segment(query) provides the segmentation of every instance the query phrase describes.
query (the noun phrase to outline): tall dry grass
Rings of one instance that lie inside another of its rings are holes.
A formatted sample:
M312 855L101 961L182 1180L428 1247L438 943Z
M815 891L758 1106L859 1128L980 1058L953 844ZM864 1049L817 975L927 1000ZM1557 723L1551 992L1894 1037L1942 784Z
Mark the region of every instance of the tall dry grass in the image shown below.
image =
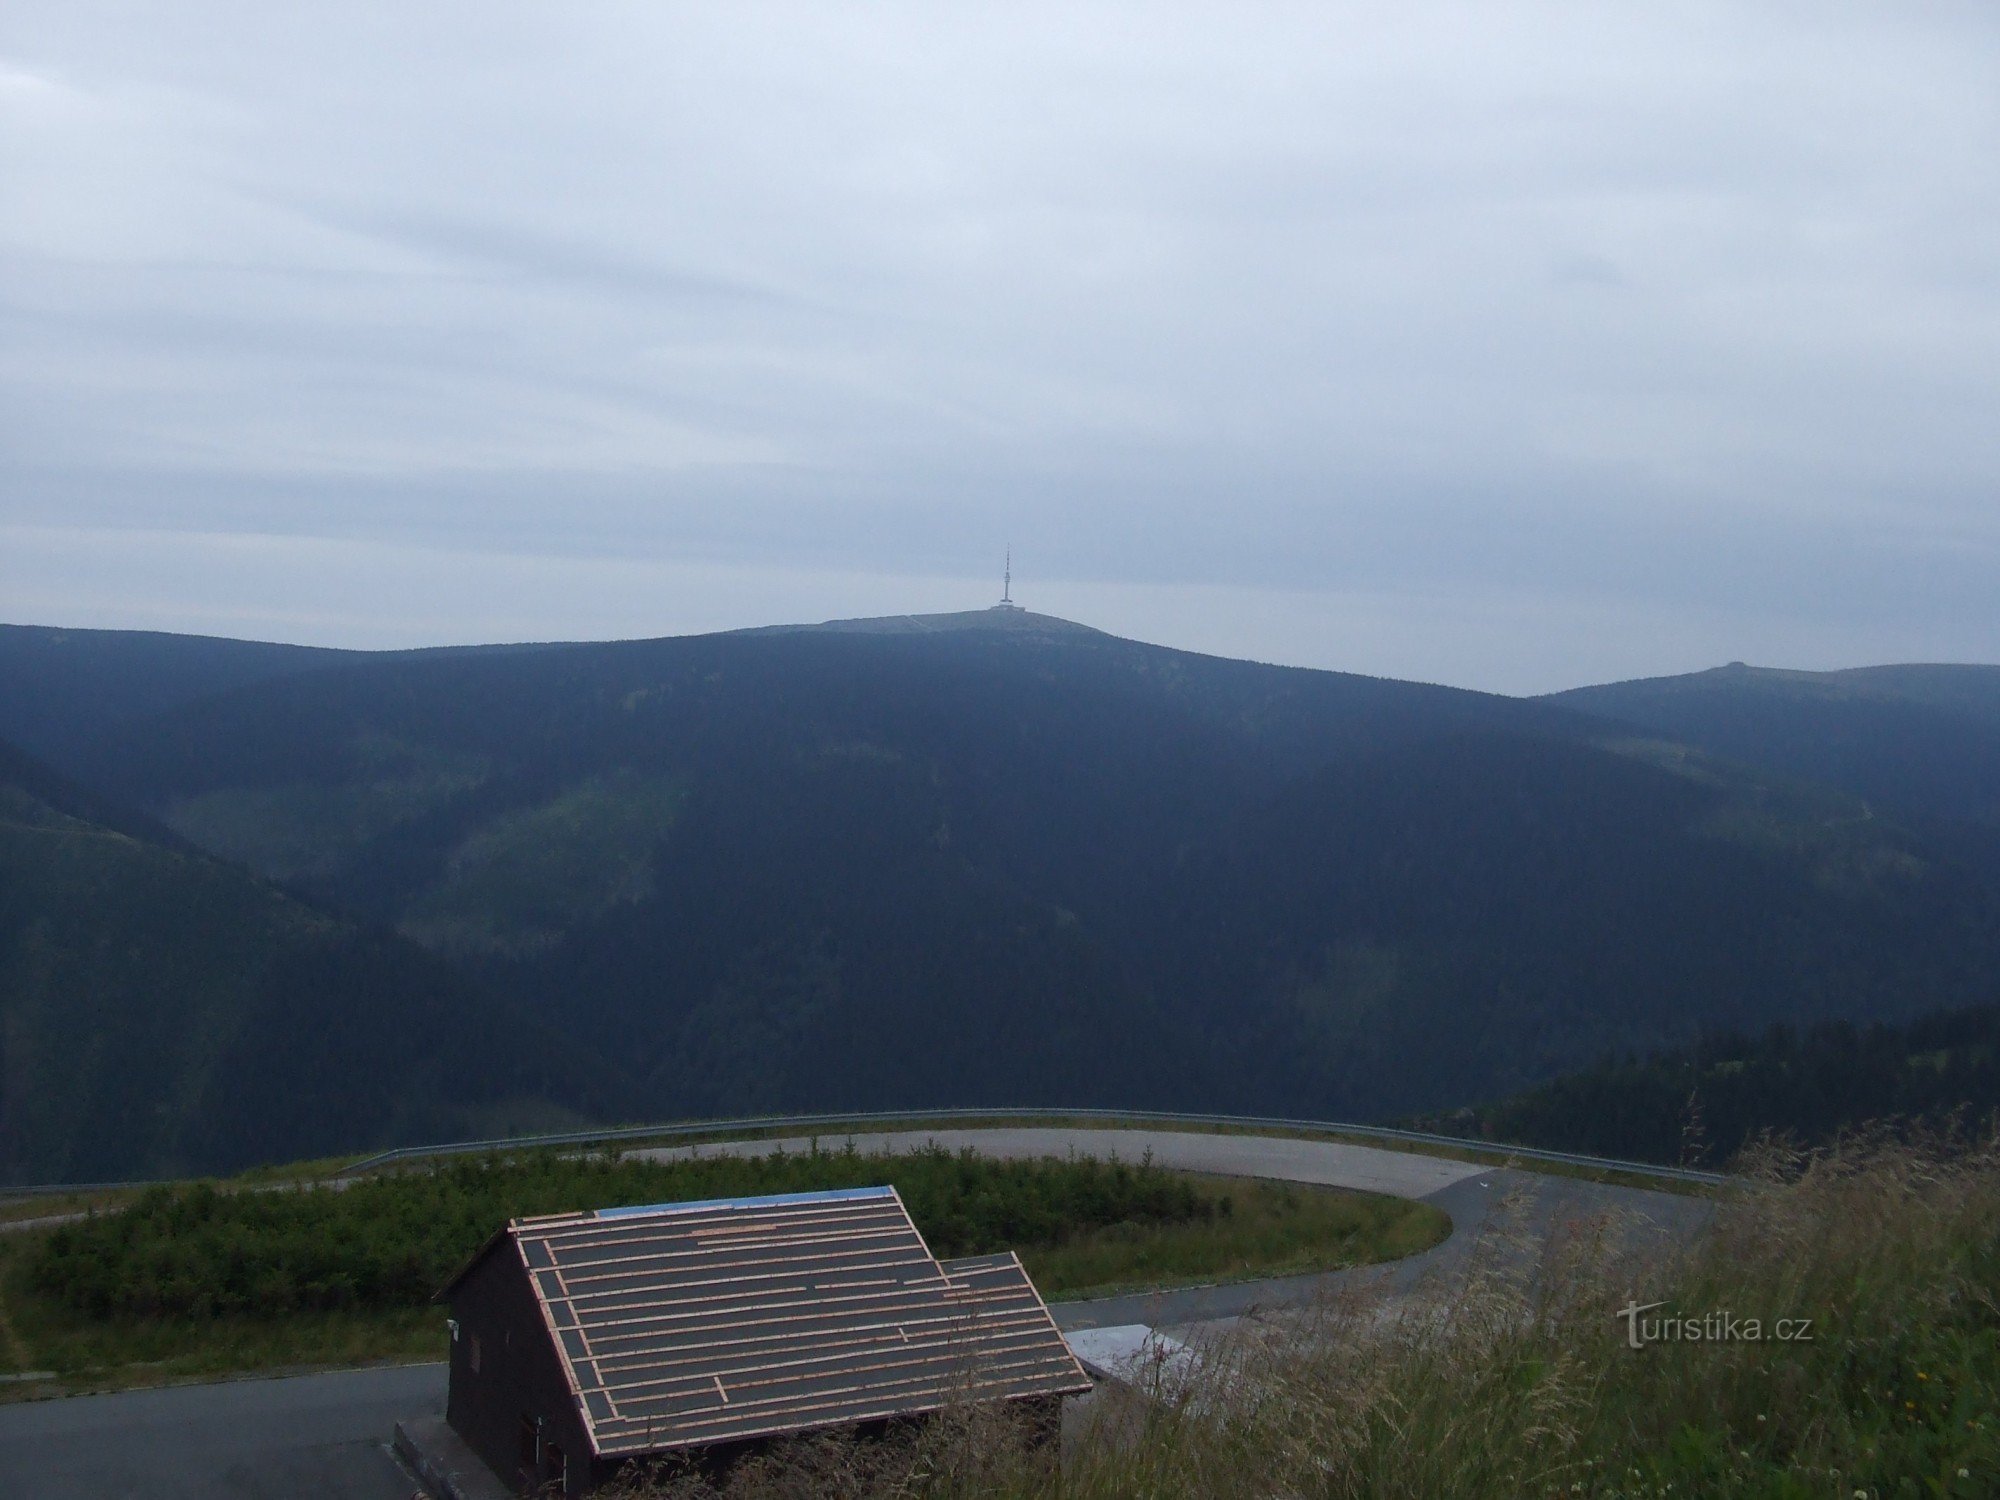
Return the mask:
M721 1476L665 1475L627 1485L625 1494L708 1500L788 1500L792 1497L1163 1497L1167 1500L1267 1497L1766 1496L2000 1496L2000 1142L1990 1135L1901 1138L1875 1131L1809 1154L1763 1146L1702 1231L1676 1246L1650 1242L1613 1216L1566 1224L1552 1236L1503 1211L1466 1266L1402 1296L1364 1289L1248 1324L1204 1346L1195 1367L1139 1397L1106 1390L1068 1424L1059 1467L1001 1412L971 1407L872 1444L826 1436L784 1445ZM1757 1318L1765 1338L1660 1342L1632 1350L1620 1307L1661 1301L1648 1316ZM1770 1336L1776 1319L1812 1319L1811 1338L1780 1342Z

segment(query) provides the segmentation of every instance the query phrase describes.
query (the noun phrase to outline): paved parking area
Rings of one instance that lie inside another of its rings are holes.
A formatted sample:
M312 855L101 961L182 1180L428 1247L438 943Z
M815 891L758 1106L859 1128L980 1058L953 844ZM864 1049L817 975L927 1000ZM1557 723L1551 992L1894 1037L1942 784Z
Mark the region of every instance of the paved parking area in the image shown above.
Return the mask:
M409 1500L417 1486L386 1446L395 1421L419 1411L442 1411L446 1369L438 1364L364 1369L267 1380L244 1380L0 1406L0 1495L16 1500Z

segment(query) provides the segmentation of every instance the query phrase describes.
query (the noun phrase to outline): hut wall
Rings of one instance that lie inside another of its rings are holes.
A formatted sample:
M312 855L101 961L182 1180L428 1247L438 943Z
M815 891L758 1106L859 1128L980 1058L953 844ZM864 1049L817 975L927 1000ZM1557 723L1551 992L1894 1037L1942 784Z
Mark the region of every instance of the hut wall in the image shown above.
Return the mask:
M586 1495L596 1478L589 1442L516 1246L503 1241L452 1289L450 1307L459 1329L451 1347L447 1421L501 1479L525 1494L566 1475L565 1496Z

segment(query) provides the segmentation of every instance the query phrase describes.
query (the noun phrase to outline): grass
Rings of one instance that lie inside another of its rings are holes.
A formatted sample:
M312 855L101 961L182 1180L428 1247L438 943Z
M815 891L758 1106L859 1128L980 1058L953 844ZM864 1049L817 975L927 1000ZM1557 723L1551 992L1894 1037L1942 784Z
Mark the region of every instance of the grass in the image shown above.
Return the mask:
M111 1209L137 1198L138 1190L117 1190L43 1194L0 1200L0 1227L65 1215Z
M163 818L175 831L201 847L244 864L270 879L291 880L330 872L367 842L477 786L485 777L485 767L474 758L441 755L406 746L397 752L372 756L378 763L343 785L300 783L272 788L216 790L173 802Z
M506 812L488 821L451 852L441 877L412 900L399 928L428 947L521 954L545 947L576 923L646 896L652 885L651 864L655 846L678 816L684 792L672 782L622 772L588 777L543 805Z
M1253 1180L1189 1177L1217 1211L1184 1222L1148 1227L1120 1223L1069 1237L1056 1245L1026 1249L1022 1259L1039 1289L1051 1301L1319 1271L1402 1258L1440 1243L1451 1231L1448 1217L1430 1205L1366 1193Z
M344 1176L355 1159L350 1153L337 1156L280 1164L251 1167L228 1178L217 1180L217 1186L223 1189L277 1187L331 1182Z
M54 1373L55 1381L0 1388L0 1400L75 1394L213 1379L251 1372L267 1373L382 1363L425 1362L442 1358L442 1314L430 1307L294 1313L280 1319L239 1314L205 1318L98 1318L77 1312L24 1287L23 1262L32 1248L11 1240L0 1244L0 1284L22 1364Z
M76 1224L0 1237L0 1297L19 1365L57 1372L56 1384L0 1388L0 1396L49 1395L262 1371L439 1358L443 1315L427 1297L506 1217L585 1206L894 1181L936 1254L947 1256L1017 1247L1046 1291L1059 1296L1266 1275L1388 1258L1433 1243L1449 1229L1443 1215L1424 1205L1335 1190L1193 1178L1149 1165L1077 1158L1007 1163L934 1149L884 1158L847 1151L665 1163L542 1152L521 1159L455 1162L352 1184L287 1192L219 1192L210 1183L148 1191L133 1205Z
M1708 1229L1677 1247L1644 1246L1614 1218L1577 1223L1540 1242L1503 1221L1467 1271L1394 1299L1361 1289L1249 1326L1205 1347L1191 1374L1140 1397L1100 1398L1064 1439L1060 1466L993 1413L959 1412L870 1446L833 1436L791 1443L722 1477L672 1473L624 1487L625 1496L775 1500L824 1495L1011 1500L1233 1500L1237 1497L1410 1500L1588 1496L1624 1500L1717 1496L1837 1500L2000 1495L2000 1141L1853 1137L1809 1156L1764 1155L1754 1185L1724 1196ZM1740 1320L1812 1319L1810 1339L1738 1338L1629 1344L1619 1310L1636 1300L1691 1319L1728 1310Z

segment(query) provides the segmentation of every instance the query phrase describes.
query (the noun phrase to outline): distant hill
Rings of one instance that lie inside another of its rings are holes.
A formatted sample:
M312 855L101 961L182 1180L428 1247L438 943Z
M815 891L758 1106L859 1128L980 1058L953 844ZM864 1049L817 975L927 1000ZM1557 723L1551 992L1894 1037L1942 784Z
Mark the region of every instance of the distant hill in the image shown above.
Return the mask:
M261 681L334 665L361 655L339 650L160 633L0 625L0 737L46 758L72 765L104 731L188 702Z
M1901 1025L1821 1022L1805 1027L1776 1026L1757 1035L1723 1032L1691 1048L1603 1062L1498 1103L1456 1111L1417 1123L1485 1139L1627 1159L1724 1165L1753 1137L1769 1131L1803 1145L1823 1144L1844 1131L1880 1121L1943 1127L1956 1119L1975 1132L2000 1109L2000 1004L1925 1015Z
M2000 828L2000 666L1909 665L1814 673L1733 665L1684 676L1639 680L1566 691L1545 700L1637 726L1714 755L1838 787L1892 810Z
M1199 994L1269 997L1265 1015L1216 1039L1236 1041L1233 1106L1253 1109L1263 1097L1336 1103L1347 1117L1384 1118L1427 1104L1462 1103L1557 1074L1613 1049L1650 1048L1779 1020L1898 1017L1995 993L2000 915L1991 886L1840 794L1772 785L1689 754L1666 765L1582 743L1464 734L1339 763L1299 779L1182 867L1181 903L1158 923L1160 973Z
M90 762L105 733L180 706L247 686L362 661L535 650L535 646L450 647L381 653L164 633L0 624L0 738L62 765Z
M2000 898L1981 867L1884 802L1569 705L1173 652L1024 611L980 611L656 640L430 654L352 655L212 688L190 678L156 707L97 725L70 771L103 802L290 892L296 903L447 974L467 1003L535 1017L632 1113L656 1117L818 1107L1091 1103L1384 1117L1506 1094L1620 1050L1671 1047L1718 1029L1894 1018L1989 998L2000 975ZM101 683L47 699L42 742L76 734L73 705L111 691ZM346 1009L376 1004L357 982L293 1024L341 1028ZM452 1069L471 1028L412 1061ZM565 1085L545 1097L578 1108L586 1091Z
M366 932L171 839L154 840L144 818L111 810L10 746L0 745L0 1181L85 1180L208 1171L478 1130L574 1118L559 1101L600 1106L613 1091L563 1039L494 1004L441 962L391 934Z
M198 843L428 944L470 973L643 1064L661 1111L1075 1099L1160 1103L1213 1085L1186 1030L1171 1031L1132 954L1148 940L1157 888L1182 846L1216 831L1308 766L1463 726L1539 726L1568 716L1480 694L1232 662L1151 648L1024 612L933 620L917 628L755 632L550 650L530 658L403 659L269 683L154 716L130 732L119 790Z

